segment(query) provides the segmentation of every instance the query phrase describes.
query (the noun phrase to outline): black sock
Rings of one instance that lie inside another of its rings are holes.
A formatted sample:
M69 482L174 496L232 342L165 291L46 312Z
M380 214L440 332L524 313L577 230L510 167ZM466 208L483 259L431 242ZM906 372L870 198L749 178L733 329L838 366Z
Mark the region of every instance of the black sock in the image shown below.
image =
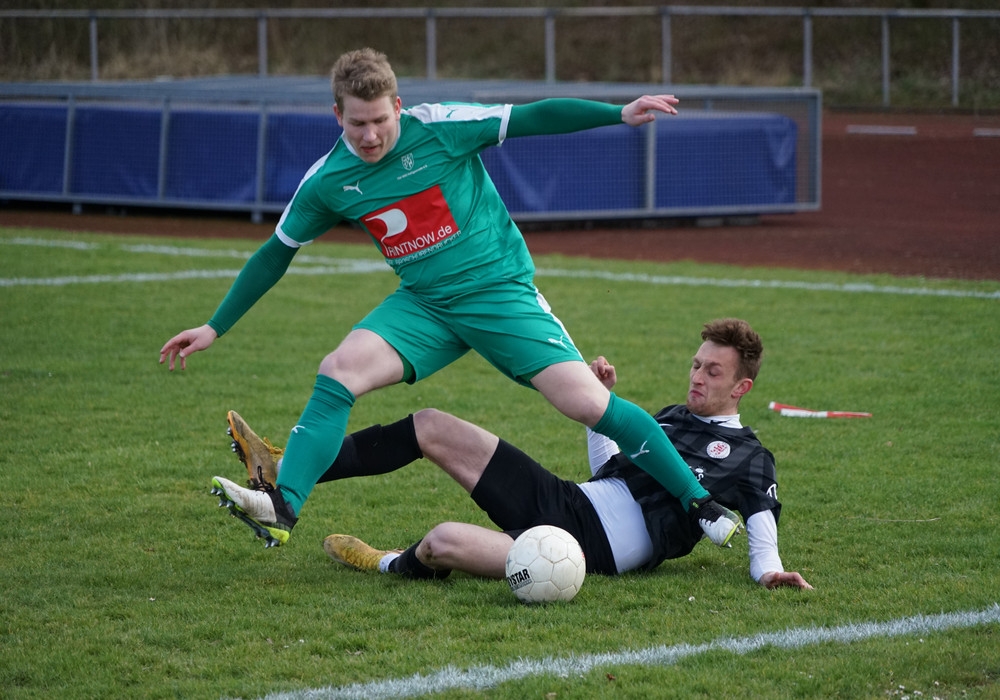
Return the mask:
M407 549L389 564L388 571L412 579L444 579L450 574L452 570L437 570L426 566L416 557L416 550L421 541L418 541Z
M318 483L353 477L385 474L407 465L423 457L417 441L412 414L405 418L389 425L374 425L346 436L337 458L319 480Z

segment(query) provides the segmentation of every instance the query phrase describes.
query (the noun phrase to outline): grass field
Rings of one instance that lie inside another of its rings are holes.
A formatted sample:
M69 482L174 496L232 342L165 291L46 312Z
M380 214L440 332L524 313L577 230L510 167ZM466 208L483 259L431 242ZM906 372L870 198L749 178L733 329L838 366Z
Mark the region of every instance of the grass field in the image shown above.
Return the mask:
M666 265L540 257L538 283L587 358L605 353L620 370L619 393L652 411L683 400L688 366L702 322L724 315L748 318L768 348L761 377L743 404L743 419L776 454L783 510L779 543L786 568L800 571L816 590L761 590L748 576L745 537L725 552L702 542L689 557L664 564L651 574L589 579L573 603L543 607L522 606L501 583L454 575L445 582L419 583L345 570L327 559L320 544L329 532L349 532L383 547L406 546L442 519L486 523L462 490L425 462L389 475L317 487L288 546L267 551L207 493L212 475L243 476L225 433L225 411L236 407L259 432L282 444L309 396L318 362L362 315L396 285L373 248L316 243L300 255L292 272L225 337L173 375L156 363L159 346L174 333L207 320L255 242L71 234L57 231L0 229L0 388L0 465L7 487L0 567L0 697L11 698L397 697L435 693L448 698L845 697L1000 698L1000 482L997 478L1000 284L676 264ZM359 400L350 426L391 421L423 406L435 406L480 423L527 450L564 477L587 474L583 430L472 356L414 387L393 387ZM870 420L786 419L766 409L770 400L814 408L871 411Z

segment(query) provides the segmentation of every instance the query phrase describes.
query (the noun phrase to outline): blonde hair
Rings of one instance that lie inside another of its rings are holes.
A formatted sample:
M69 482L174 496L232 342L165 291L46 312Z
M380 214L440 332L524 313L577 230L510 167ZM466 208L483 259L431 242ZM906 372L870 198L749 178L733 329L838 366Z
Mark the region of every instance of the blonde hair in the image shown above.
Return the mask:
M356 97L366 101L372 101L385 96L395 100L398 92L396 77L385 54L370 48L365 48L344 53L336 62L331 71L331 84L336 104L339 110L344 111L343 101L345 96Z

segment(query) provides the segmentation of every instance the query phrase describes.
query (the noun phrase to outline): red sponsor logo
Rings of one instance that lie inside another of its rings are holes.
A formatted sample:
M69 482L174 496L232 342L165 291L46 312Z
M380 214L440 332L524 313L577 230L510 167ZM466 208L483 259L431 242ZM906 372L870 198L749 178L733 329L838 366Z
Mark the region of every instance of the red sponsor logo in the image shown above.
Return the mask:
M428 252L438 246L441 242L457 233L458 227L438 185L363 216L362 222L368 231L378 242L385 257L389 259L397 259Z

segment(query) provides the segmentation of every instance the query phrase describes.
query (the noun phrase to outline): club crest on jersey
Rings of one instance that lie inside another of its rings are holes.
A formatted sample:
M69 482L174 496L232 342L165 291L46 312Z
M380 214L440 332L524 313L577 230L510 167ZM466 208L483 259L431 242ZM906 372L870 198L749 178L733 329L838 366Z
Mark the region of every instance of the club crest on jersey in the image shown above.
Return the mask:
M707 446L706 451L708 456L714 459L724 459L730 455L731 451L730 445L721 441L714 441Z
M415 162L412 152L406 154L401 157L401 163L404 168L408 171L413 169Z

